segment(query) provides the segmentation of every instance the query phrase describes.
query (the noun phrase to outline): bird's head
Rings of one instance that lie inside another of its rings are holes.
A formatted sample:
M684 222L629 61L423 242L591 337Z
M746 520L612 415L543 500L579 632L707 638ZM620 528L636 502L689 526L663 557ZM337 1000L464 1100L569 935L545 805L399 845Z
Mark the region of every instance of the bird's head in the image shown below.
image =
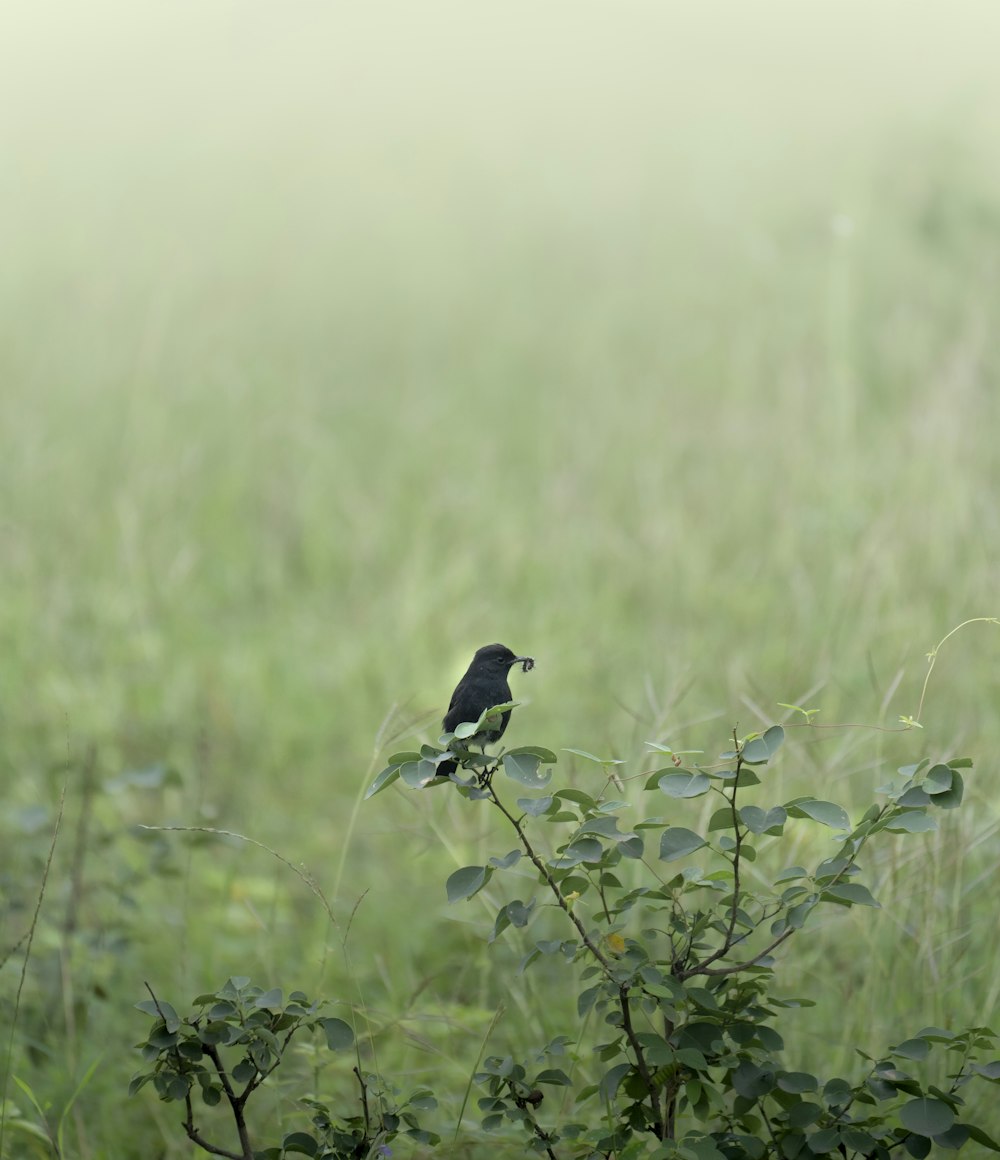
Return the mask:
M521 663L524 672L528 672L536 664L531 656L519 656L506 646L496 643L481 647L477 651L474 658L474 664L494 669L500 672L506 673L516 664Z

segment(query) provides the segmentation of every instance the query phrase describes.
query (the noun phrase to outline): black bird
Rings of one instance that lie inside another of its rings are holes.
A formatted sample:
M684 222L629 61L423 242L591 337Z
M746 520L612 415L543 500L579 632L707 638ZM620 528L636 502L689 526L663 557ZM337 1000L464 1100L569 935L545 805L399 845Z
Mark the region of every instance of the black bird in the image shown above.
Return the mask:
M506 646L497 643L484 646L477 650L468 669L454 690L443 724L445 732L453 732L461 722L476 722L486 709L512 700L508 680L509 671L515 664L522 664L524 673L535 667L533 657L518 656ZM498 727L484 730L478 734L465 740L466 744L474 743L483 747L500 739L507 727L511 710L502 713ZM446 776L456 769L456 762L448 761L439 764L437 770L438 776Z

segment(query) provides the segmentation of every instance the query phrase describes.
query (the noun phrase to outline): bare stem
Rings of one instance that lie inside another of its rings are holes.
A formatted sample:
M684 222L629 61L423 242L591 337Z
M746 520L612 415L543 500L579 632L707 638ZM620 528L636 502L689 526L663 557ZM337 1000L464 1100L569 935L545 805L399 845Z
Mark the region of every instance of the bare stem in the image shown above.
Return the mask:
M211 1154L228 1158L232 1160L243 1160L247 1153L237 1153L226 1150L213 1144L202 1136L194 1124L193 1117L193 1107L190 1092L185 1095L186 1114L183 1125L188 1138L200 1148Z
M359 1082L361 1097L365 1126L365 1139L369 1139L370 1129L370 1116L367 1095L367 1087L359 1067L355 1066L353 1070Z
M243 1151L237 1160L253 1160L253 1152L243 1112L243 1107L251 1089L249 1085L240 1096L236 1094L216 1046L213 1044L204 1046L203 1051L211 1060L215 1067L227 1099L230 1105Z
M735 930L739 910L741 854L745 831L740 827L736 804L740 775L743 767L742 752L734 729L733 736L736 753L736 774L729 800L731 815L735 836L735 845L732 856L733 874L733 893L728 928L722 945L713 953L696 965L682 972L679 976L682 980L697 974L731 973L729 968L718 971L712 971L705 969L712 963L724 957L735 943Z

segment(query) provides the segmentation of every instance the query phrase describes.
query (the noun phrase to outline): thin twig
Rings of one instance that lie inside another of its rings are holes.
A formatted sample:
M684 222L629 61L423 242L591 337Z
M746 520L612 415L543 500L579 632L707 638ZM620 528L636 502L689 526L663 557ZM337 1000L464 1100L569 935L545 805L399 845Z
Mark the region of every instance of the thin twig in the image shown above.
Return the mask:
M533 1111L528 1111L529 1107L533 1109L534 1105L541 1102L541 1093L536 1091L533 1099L522 1096L517 1092L514 1082L507 1078L505 1082L517 1107L526 1114L530 1121L532 1129L537 1137L545 1146L545 1154L552 1160L558 1160L551 1146L551 1135L543 1130L534 1116ZM529 1092L529 1097L533 1094Z
M659 1102L659 1090L654 1078L650 1072L640 1043L633 1028L628 997L628 984L620 984L619 989L619 999L623 1020L623 1027L635 1057L638 1070L649 1095L654 1121L654 1132L658 1139L664 1139L665 1129L663 1120L660 1115Z
M589 935L578 916L574 912L545 864L535 851L518 819L502 804L494 788L491 777L483 783L491 801L503 814L514 828L525 851L553 893L562 908L578 931L584 944L603 969L609 979L613 979L612 966ZM638 1069L650 1095L654 1118L657 1124L657 1137L663 1139L663 1124L659 1117L658 1100L658 1089L646 1063L641 1045L632 1026L628 1000L628 984L619 984L619 999L623 1017L623 1026L631 1048L635 1056Z
M755 965L794 933L797 928L786 929L762 950L751 958L743 962L720 968L712 968L705 965L713 959L707 959L701 964L681 973L678 977L682 980L698 974L710 976L724 976L737 973ZM820 890L827 889L839 883L855 863L865 845L869 840L872 832L870 828L868 833L863 836L843 867ZM883 806L872 821L872 825L881 820L892 807L888 804ZM761 918L761 924L767 919Z
M251 1090L249 1084L241 1095L236 1094L216 1046L212 1044L203 1046L204 1053L212 1060L218 1074L232 1111L243 1153L239 1160L253 1160L253 1152L243 1112L244 1103Z
M205 1151L211 1154L225 1157L229 1160L244 1160L244 1155L226 1150L213 1144L203 1137L194 1125L193 1118L193 1107L189 1091L185 1096L186 1115L183 1125L189 1139Z
M585 946L601 966L608 977L612 976L612 965L594 942L566 899L546 865L535 851L518 819L503 805L490 782L486 787L490 799L513 826L526 853L544 879L560 905L578 931Z
M732 857L733 871L733 897L728 928L722 946L694 967L682 973L682 979L698 973L714 973L704 970L707 966L725 956L735 943L735 929L738 915L740 890L740 864L742 844L745 833L740 829L736 803L740 775L743 767L742 752L734 729L733 736L736 753L736 775L729 800L735 836L735 846Z
M370 1116L367 1095L367 1087L359 1067L355 1066L353 1071L358 1080L360 1088L365 1127L365 1140L368 1139L370 1131Z

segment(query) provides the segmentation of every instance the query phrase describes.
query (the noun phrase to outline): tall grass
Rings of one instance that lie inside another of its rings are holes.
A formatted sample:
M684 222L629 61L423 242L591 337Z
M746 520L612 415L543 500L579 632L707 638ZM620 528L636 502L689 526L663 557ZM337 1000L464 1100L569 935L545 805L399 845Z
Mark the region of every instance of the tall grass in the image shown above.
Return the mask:
M22 934L63 780L72 824L91 745L100 788L89 833L67 1008L66 950L55 933L35 946L12 1068L58 1120L96 1057L102 1060L74 1107L73 1156L184 1155L177 1124L150 1098L123 1102L143 978L174 1002L242 973L365 1002L387 1071L433 1080L454 1114L488 1027L498 1042L542 1037L560 1013L542 979L516 974L517 945L484 951L488 907L444 905L445 875L506 841L454 796L396 794L358 807L378 754L434 725L473 647L496 638L537 656L509 737L640 760L646 739L706 750L783 713L779 701L821 708L820 721L891 725L917 709L929 648L964 618L997 614L1000 532L998 292L1000 201L990 128L1000 105L987 4L965 23L941 4L805 12L787 3L707 8L615 5L320 9L97 5L48 25L31 7L16 8L16 58L4 72L4 260L0 267L0 808L5 948ZM936 834L880 855L882 912L843 918L789 953L790 987L818 999L789 1026L790 1049L820 1067L928 1024L995 1022L993 941L998 819L992 755L1000 746L996 629L963 632L940 654L917 733L805 732L776 771L775 796L816 789L859 803L895 764L962 751L977 758L966 808ZM289 870L252 845L204 835L145 832L138 825L202 826L245 833L311 874L350 926L354 980L332 953L327 916ZM73 889L69 851L57 849L42 921ZM0 1000L9 1011L20 966L15 956L0 971ZM589 785L594 770L566 759L558 776Z

